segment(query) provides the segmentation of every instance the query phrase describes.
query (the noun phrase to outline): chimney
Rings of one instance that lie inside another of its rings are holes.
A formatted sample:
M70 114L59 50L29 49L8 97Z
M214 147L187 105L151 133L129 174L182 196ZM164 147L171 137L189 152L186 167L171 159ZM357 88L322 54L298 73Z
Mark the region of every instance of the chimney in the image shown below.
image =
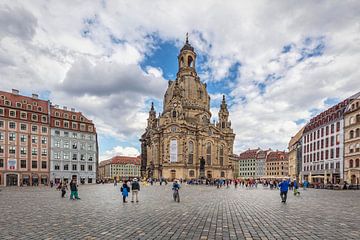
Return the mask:
M74 112L75 112L75 108L71 108L71 111Z
M63 106L63 110L67 110L67 107L65 106Z
M12 89L12 94L18 95L19 94L19 90L16 89Z
M34 94L33 92L32 96L33 97L31 98L38 99L38 94Z

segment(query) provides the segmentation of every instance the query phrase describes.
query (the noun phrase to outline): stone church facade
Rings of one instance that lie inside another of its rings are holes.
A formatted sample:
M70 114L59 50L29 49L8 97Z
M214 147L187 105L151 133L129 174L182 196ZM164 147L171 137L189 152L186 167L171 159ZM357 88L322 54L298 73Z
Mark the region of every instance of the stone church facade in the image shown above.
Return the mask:
M145 132L141 137L141 172L143 177L162 178L170 179L179 178L185 179L204 178L233 178L233 169L230 159L233 154L233 146L235 135L232 129L226 102L224 95L218 115L218 122L211 123L210 100L206 84L201 82L195 68L196 56L194 49L186 38L186 43L182 48L178 57L179 68L176 79L168 81L168 87L164 96L163 108L163 112L157 116L152 103Z

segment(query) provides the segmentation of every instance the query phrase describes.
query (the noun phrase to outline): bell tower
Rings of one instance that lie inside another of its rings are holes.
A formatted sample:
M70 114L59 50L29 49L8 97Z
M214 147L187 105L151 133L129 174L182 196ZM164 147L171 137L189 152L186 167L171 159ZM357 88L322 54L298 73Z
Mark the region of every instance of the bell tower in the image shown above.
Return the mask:
M193 76L197 76L196 69L195 71L196 53L195 54L194 49L190 44L188 38L188 32L186 35L186 39L185 44L180 51L180 53L178 56L178 65L179 69L177 75L179 77L187 75Z
M220 110L218 116L219 122L219 126L222 130L223 129L230 127L230 122L228 121L229 115L225 98L225 95L223 95L223 97L222 102L220 106Z

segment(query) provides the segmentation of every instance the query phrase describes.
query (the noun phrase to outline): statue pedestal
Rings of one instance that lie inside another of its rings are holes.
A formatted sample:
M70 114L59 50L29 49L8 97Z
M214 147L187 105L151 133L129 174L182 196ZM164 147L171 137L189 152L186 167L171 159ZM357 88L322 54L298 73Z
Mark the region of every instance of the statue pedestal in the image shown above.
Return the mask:
M200 170L199 178L204 179L205 177L205 170Z

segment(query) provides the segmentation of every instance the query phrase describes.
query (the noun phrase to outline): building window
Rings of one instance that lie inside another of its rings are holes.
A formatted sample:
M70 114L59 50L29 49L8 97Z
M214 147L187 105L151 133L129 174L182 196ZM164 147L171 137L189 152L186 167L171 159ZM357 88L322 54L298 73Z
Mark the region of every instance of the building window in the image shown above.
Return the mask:
M42 169L46 169L47 167L47 162L46 161L42 161Z
M72 160L77 160L77 154L75 152L72 157Z
M41 119L43 123L47 123L47 116L44 116L44 114L41 118Z
M4 140L4 133L2 132L0 132L0 141L3 140Z
M0 128L4 128L4 121L0 120Z
M85 159L85 155L83 154L80 155L80 160L84 161Z
M220 146L219 157L221 167L222 166L224 165L224 150L223 146Z
M69 142L68 141L64 141L64 148L69 148Z
M9 149L9 154L16 154L16 150L15 146L10 146Z
M32 142L33 144L37 144L37 136L32 136Z
M16 123L14 122L9 122L9 128L11 129L15 129L16 127Z
M349 138L351 139L354 138L354 131L352 129L349 134Z
M32 168L37 168L37 161L32 161Z
M63 155L64 159L64 160L68 160L69 158L69 153L68 152L64 152L64 157Z
M69 170L69 168L68 164L66 164L63 166L63 170Z
M73 122L72 123L72 127L73 129L77 129L78 128L77 123Z
M32 148L32 155L35 156L37 155L37 148Z
M54 146L58 148L60 147L60 140L56 140Z
M43 144L47 144L47 137L45 137L43 136L41 140L42 145Z
M88 171L92 171L93 170L93 166L92 165L88 165Z
M90 155L88 161L92 161L93 159L92 155L91 157Z
M27 125L22 123L20 124L20 128L22 131L26 131L27 129Z
M54 166L55 171L56 170L60 170L60 166L58 164Z
M42 127L42 133L47 133L47 127Z
M26 139L26 135L21 135L20 140L22 143L25 143L27 138Z
M221 177L224 178L225 176L225 172L223 171L221 171ZM253 175L253 174L252 173L252 175Z
M4 108L0 108L0 116L4 116Z
M55 135L60 136L60 131L59 130L55 130Z
M40 155L44 156L47 156L47 149L42 149L42 154Z
M36 114L32 114L32 120L34 121L38 121L38 115Z
M207 165L211 165L211 144L209 141L206 145L206 159Z
M59 120L55 120L55 125L56 127L60 127L60 121Z
M37 132L38 131L38 127L36 125L32 125L32 132Z
M189 164L193 164L193 159L194 149L194 145L192 141L190 141L189 143L189 147L188 162Z
M16 111L14 110L10 110L9 112L9 116L15 118L16 116Z
M64 121L63 124L64 124L64 128L69 128L69 122L68 121Z
M77 149L77 143L76 142L72 144L72 149Z
M26 155L27 153L26 148L25 147L21 147L20 150L21 155Z
M353 168L353 161L352 158L349 162L349 168Z
M9 133L9 141L15 141L16 137L16 133Z
M85 165L80 165L80 169L81 171L85 171Z
M20 168L26 168L26 160L21 160L20 163Z
M69 132L65 131L64 132L64 137L69 137Z
M92 151L92 144L89 144L88 146L88 150L91 151Z
M356 159L355 162L355 167L358 168L360 167L360 160L358 159Z
M189 177L194 177L195 173L194 175L194 170L190 170L189 173Z
M85 150L85 143L81 143L80 146L80 150Z
M54 152L54 159L60 159L60 156L58 152Z
M72 170L75 171L77 170L77 165L75 164L72 165Z
M72 136L73 138L77 138L77 133L73 133Z

